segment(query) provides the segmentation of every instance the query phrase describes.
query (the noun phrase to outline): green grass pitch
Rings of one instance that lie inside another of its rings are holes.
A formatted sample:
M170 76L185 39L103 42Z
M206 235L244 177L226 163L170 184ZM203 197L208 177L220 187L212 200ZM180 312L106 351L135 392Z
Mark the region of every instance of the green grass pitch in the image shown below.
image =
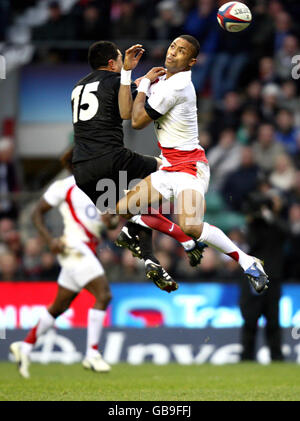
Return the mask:
M202 365L182 366L175 364L160 366L149 364L134 366L126 364L115 365L109 374L101 374L84 370L80 364L69 365L51 364L47 365L31 364L31 379L21 379L14 363L2 362L0 366L0 401L8 401L12 400L21 401L71 401L75 400L84 401L188 401L256 401L261 400L284 401L300 401L300 365L289 363L275 363L265 366L254 363L247 363L219 366L206 364Z

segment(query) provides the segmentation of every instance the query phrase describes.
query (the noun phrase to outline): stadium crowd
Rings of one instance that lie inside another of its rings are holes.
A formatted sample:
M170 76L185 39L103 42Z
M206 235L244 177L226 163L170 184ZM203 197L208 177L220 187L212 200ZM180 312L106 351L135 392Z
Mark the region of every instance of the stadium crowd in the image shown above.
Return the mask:
M300 37L298 21L300 17L300 3L296 1L263 0L246 2L253 12L253 22L248 29L237 35L221 31L216 20L216 10L223 2L212 0L138 0L134 1L122 0L103 1L93 0L79 0L66 15L62 13L59 1L49 1L49 19L45 24L32 28L32 42L78 40L94 41L99 39L145 41L156 41L155 46L143 61L148 67L160 63L164 55L166 42L183 33L191 34L199 40L201 47L198 63L193 70L193 80L198 96L200 142L206 151L211 170L207 222L212 215L224 221L228 215L234 217L228 225L222 227L245 252L249 249L248 224L259 214L267 224L278 220L285 230L283 253L284 281L300 281L300 101L299 82L293 68L292 58L300 54ZM18 220L18 211L13 203L1 199L0 218L0 280L39 279L55 280L59 270L54 256L50 254L40 238L35 235L27 237L22 234ZM164 267L178 280L198 281L217 280L230 282L240 279L242 274L236 263L207 247L201 266L190 268L183 249L170 238L155 233L154 239L157 256ZM114 243L118 230L103 233L103 240L99 248L99 255L110 281L146 281L143 264L128 252L115 248ZM16 192L17 186L13 149L9 139L1 139L0 144L0 193ZM86 52L70 50L68 54L62 54L62 50L49 50L47 56L37 47L34 61L86 61ZM24 2L12 1L1 5L7 17L24 11ZM4 23L1 27L0 39L5 37ZM34 5L37 1L32 0L27 4Z

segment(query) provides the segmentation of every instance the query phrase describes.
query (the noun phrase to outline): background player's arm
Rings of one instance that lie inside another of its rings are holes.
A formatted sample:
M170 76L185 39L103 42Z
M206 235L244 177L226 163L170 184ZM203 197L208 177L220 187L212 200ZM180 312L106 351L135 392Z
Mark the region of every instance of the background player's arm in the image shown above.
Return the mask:
M101 214L102 223L103 222L107 229L111 230L116 229L119 223L120 219L119 215L111 214L109 212Z
M120 115L123 120L127 120L131 119L132 110L133 102L131 90L131 85L126 85L120 84L119 94L118 95L119 107ZM136 44L128 49L125 53L123 68L125 71L132 70L136 67L144 51L141 44Z
M139 92L133 104L132 115L132 127L135 129L141 129L145 127L150 124L153 120L145 110L145 106L146 94L143 92ZM159 76L163 76L166 72L164 68L160 67L153 67L145 76L145 78L149 79L152 84Z
M51 252L55 254L62 253L64 250L64 246L61 240L57 238L53 238L51 234L47 228L44 222L44 215L53 207L46 201L42 197L34 209L32 216L33 222L39 233L44 238L47 243L49 247Z

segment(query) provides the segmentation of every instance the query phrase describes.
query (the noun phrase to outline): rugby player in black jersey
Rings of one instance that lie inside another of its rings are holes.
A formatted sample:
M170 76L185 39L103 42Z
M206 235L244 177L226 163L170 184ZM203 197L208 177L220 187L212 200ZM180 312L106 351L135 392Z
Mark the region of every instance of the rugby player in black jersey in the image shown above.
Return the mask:
M130 181L137 179L143 179L157 170L161 163L161 159L138 154L124 147L122 121L131 118L131 112L132 104L128 104L121 117L118 102L118 94L120 86L120 74L123 64L121 52L114 43L107 41L98 41L89 48L88 59L92 72L79 81L75 86L72 92L72 103L74 134L73 169L76 183L92 200L99 207L99 197L115 196L114 207L120 198L119 188L125 180L120 177L120 172L125 171L127 177L125 189ZM160 265L152 250L152 230L136 223L128 222L117 239L117 245L130 249L134 255L144 259L147 277L153 280L158 287L169 292L178 288L177 284ZM148 216L147 225L152 228L159 226L161 231L177 239L184 247L192 266L196 265L201 262L203 248L192 239L184 234L179 227L157 212ZM130 48L127 53L132 54L137 65L144 51L138 43ZM110 192L99 186L98 182L105 179L113 181L114 185ZM131 83L131 89L134 97L137 86L136 83Z

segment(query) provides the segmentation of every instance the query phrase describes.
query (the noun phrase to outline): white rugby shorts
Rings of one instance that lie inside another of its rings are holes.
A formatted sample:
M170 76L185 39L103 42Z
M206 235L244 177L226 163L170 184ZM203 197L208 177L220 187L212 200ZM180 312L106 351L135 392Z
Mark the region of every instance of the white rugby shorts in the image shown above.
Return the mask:
M71 253L64 257L59 259L61 266L61 270L58 279L58 284L65 288L75 292L79 292L91 281L96 278L105 274L104 270L102 265L98 259L94 254L88 247L84 245L84 247L80 247L80 252Z
M196 176L183 172L172 172L163 170L159 170L151 174L151 181L152 185L164 198L168 200L174 197L177 198L182 191L191 189L199 192L204 197L208 189L210 177L210 169L208 164L199 161L196 165L197 165L197 174Z

